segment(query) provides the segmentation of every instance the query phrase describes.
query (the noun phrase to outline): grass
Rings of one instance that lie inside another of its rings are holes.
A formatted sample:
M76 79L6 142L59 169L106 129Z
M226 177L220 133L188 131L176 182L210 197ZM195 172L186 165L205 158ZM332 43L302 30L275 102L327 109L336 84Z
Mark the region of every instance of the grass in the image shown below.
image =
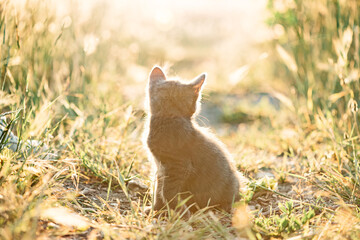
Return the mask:
M181 8L176 14L169 8L160 9L154 20L145 14L140 20L132 21L142 9L140 5L125 5L117 9L110 1L93 3L92 8L79 2L65 2L72 5L65 13L55 9L50 1L30 0L18 4L7 0L0 2L0 98L1 117L6 119L0 138L0 239L242 239L282 239L357 239L360 233L359 119L358 112L359 84L359 3L355 1L268 1L268 25L266 29L272 35L251 48L243 39L244 24L235 26L210 9L201 13L201 18ZM167 64L170 74L190 77L207 70L209 74L209 83L205 88L200 123L211 126L233 155L237 166L251 180L241 202L235 203L232 215L211 209L200 211L186 219L183 212L168 211L168 217L155 218L144 213L151 204L152 168L141 141L146 113L143 106L147 73L154 64ZM19 138L15 148L11 150L6 136L11 132ZM119 11L116 24L108 14L112 8ZM239 16L236 11L228 11L231 17ZM36 139L40 146L31 146ZM135 16L131 9L137 6ZM233 8L239 10L239 6L234 3Z

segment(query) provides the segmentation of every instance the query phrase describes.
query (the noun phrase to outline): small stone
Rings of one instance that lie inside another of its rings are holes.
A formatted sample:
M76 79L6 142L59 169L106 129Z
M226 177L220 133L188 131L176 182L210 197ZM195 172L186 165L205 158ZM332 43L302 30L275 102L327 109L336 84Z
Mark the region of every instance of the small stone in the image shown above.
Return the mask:
M148 187L148 186L141 182L139 179L135 178L131 180L130 180L127 185L128 190L135 193L139 193L143 194L147 192L149 188Z

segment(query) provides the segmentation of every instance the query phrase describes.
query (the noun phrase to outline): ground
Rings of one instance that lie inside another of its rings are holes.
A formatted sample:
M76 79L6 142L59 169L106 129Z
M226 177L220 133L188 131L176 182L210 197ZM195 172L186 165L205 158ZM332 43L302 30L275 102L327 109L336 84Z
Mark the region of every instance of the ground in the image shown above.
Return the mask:
M5 0L0 3L0 199L0 239L284 239L358 239L360 235L360 171L358 156L360 130L358 126L359 70L359 2L355 0L341 1L282 0L256 1L155 1L69 1ZM231 214L211 209L204 209L186 218L183 212L167 211L167 215L159 218L145 213L152 203L153 170L142 141L146 116L146 88L149 72L155 64L163 66L170 78L192 79L203 72L208 72L201 102L202 108L195 120L201 125L209 128L227 147L238 170L249 179L240 202L235 203Z

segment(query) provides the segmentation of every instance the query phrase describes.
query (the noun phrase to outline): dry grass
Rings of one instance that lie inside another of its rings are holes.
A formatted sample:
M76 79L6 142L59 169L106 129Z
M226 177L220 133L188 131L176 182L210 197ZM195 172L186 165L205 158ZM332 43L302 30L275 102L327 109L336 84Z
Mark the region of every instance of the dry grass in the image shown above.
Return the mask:
M87 4L83 2L66 2L71 8L54 8L50 1L30 0L20 3L0 1L0 99L1 114L6 120L0 140L0 239L261 239L280 238L303 239L357 239L360 233L359 142L358 112L359 84L359 4L355 1L268 1L269 28L260 24L263 19L253 19L260 34L245 38L255 28L242 21L252 16L238 14L245 6L238 2L231 5L211 3L212 8L195 13L189 10L199 9L205 5L177 5L173 8L167 3L158 9L153 5L123 3L116 7L110 1ZM203 99L203 109L198 119L200 123L210 125L227 145L234 156L237 167L251 179L243 202L235 204L232 215L213 210L201 211L187 219L182 218L182 214L169 210L166 218L156 218L145 214L145 208L151 205L151 167L141 142L145 114L143 104L147 73L153 64L168 64L170 73L190 77L206 70L210 77ZM5 133L11 131L20 139L11 151ZM40 146L29 146L29 140L40 140ZM148 6L153 11L154 17L145 10ZM236 26L232 24L235 20L242 23Z

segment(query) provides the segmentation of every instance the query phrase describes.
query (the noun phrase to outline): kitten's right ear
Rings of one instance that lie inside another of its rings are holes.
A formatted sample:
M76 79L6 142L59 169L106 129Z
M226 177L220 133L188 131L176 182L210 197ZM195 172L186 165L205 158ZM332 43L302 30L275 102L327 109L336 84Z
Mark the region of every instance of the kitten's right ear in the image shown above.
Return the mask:
M150 84L155 83L159 81L163 81L167 79L166 78L165 74L162 69L158 66L154 66L150 74L149 78Z
M203 85L207 76L207 75L208 74L204 73L202 74L197 77L192 81L191 85L195 92L196 93L198 94L200 92Z

